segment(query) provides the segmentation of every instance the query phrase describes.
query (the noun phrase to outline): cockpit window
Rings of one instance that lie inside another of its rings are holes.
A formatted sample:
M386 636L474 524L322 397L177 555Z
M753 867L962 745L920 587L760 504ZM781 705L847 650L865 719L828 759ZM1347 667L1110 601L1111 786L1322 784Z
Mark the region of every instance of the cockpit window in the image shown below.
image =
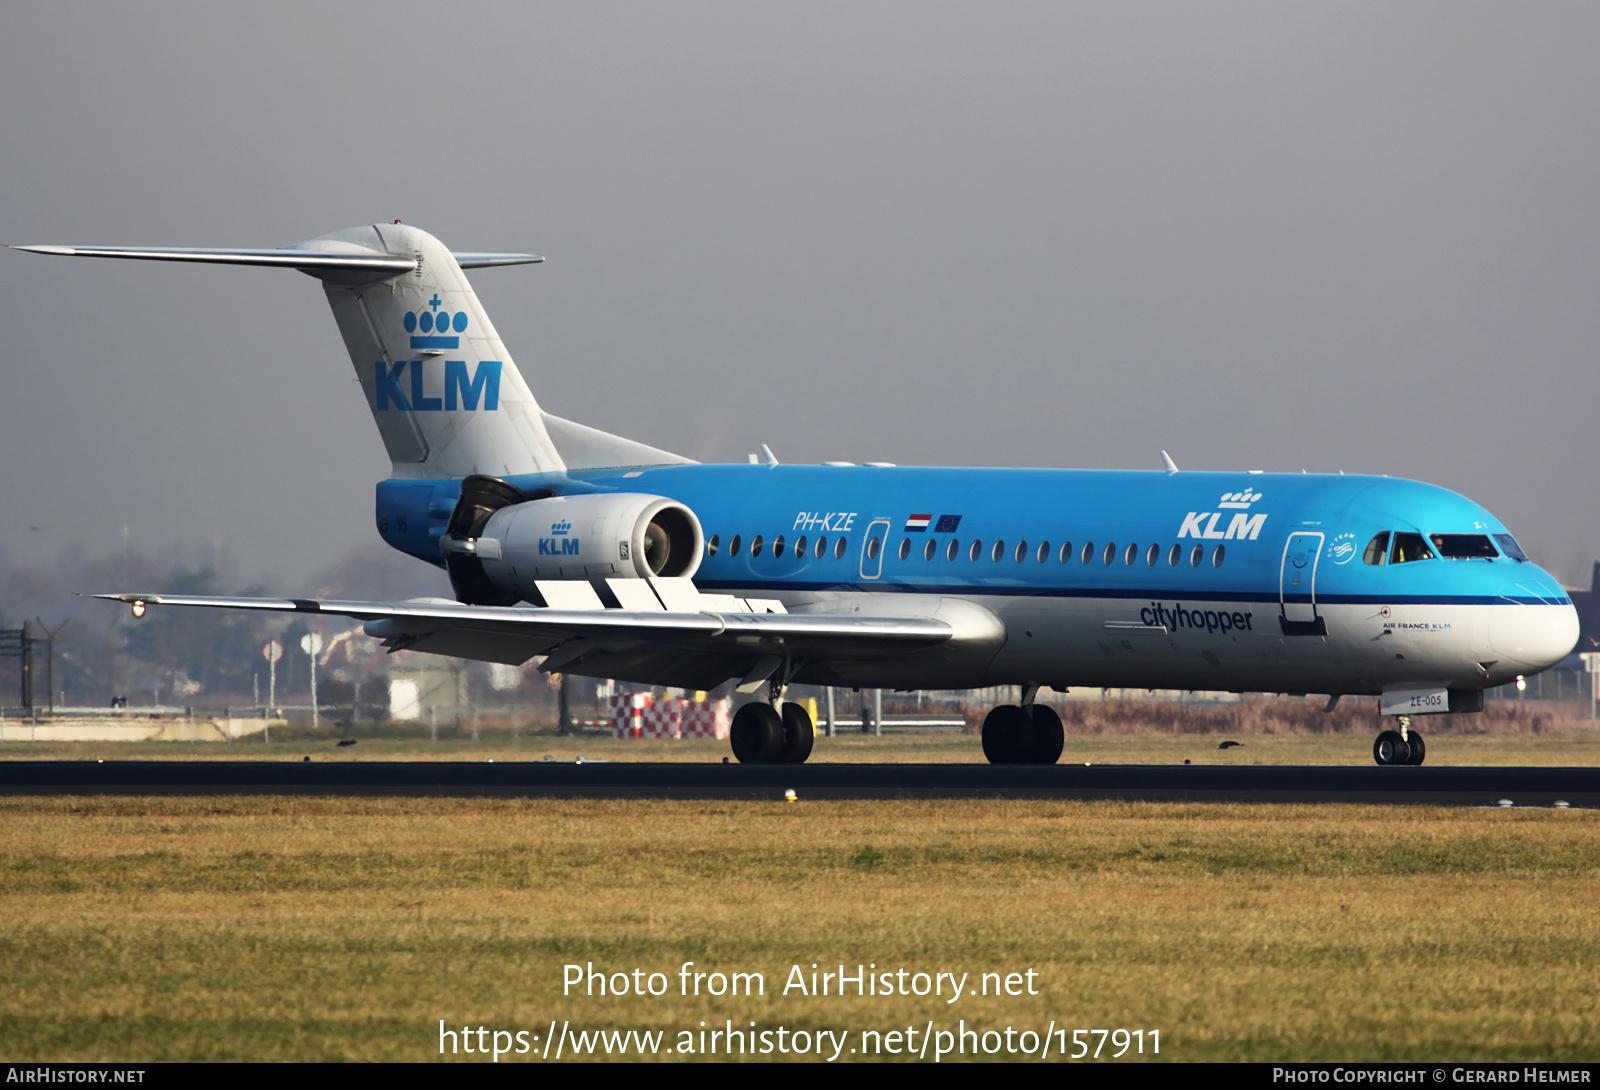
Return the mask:
M1396 564L1436 558L1428 547L1420 533L1396 532L1390 558L1390 564Z
M1499 544L1504 555L1520 562L1524 562L1529 559L1511 534L1497 534L1492 535Z
M1384 564L1387 557L1390 535L1388 531L1377 533L1367 546L1363 558L1365 564L1376 566Z
M1487 558L1491 560L1499 556L1487 534L1448 534L1436 533L1428 536L1441 558L1453 559Z

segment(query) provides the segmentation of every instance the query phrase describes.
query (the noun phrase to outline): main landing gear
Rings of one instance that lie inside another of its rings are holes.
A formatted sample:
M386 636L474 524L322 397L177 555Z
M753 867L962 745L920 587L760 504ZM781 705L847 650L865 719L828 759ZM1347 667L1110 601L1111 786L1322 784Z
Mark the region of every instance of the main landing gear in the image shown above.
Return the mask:
M809 712L801 705L791 702L781 702L781 690L773 702L755 702L744 705L734 714L730 730L730 739L735 758L741 763L774 763L803 764L811 754L814 740L814 726Z
M1398 730L1385 730L1378 735L1373 746L1373 753L1376 763L1381 766L1410 765L1421 766L1425 757L1426 747L1421 733L1410 728L1410 716L1397 716Z
M1064 731L1060 716L1050 707L1033 703L1029 691L1023 705L1000 705L991 710L985 718L982 728L982 745L985 756L993 764L1025 764L1054 765L1060 757L1064 743Z

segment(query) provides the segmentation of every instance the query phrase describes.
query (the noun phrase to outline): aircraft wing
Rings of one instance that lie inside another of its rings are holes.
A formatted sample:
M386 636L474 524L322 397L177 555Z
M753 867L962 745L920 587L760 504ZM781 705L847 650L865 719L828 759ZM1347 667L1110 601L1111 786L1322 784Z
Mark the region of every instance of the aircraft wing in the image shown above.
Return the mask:
M665 608L685 603L670 585L688 580L651 580L659 597L641 600L636 593L625 597L630 606L655 601L655 608L604 608L587 583L579 584L578 608L469 606L443 599L376 602L113 593L90 596L129 603L140 615L151 604L337 616L366 622L365 630L392 650L410 650L515 664L546 654L541 670L553 672L576 667L587 657L641 656L659 660L663 654L698 663L696 673L721 673L718 681L737 676L752 689L788 660L816 658L865 658L905 653L942 643L959 634L949 622L931 617L864 617L859 615L787 614L778 602L748 601L725 595L698 595L687 602L697 610ZM644 580L612 581L644 584Z

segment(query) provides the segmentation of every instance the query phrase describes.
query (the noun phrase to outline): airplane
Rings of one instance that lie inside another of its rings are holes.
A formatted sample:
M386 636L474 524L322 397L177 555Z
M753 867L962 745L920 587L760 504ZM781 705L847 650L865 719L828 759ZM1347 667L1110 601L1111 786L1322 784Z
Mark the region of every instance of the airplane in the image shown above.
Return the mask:
M355 619L388 648L516 665L544 655L540 668L706 691L734 679L740 691L767 695L737 710L729 734L740 763L803 763L811 753L814 725L802 705L783 699L791 683L914 691L1019 686L1020 702L991 708L982 725L982 751L993 764L1055 764L1065 746L1061 719L1037 694L1079 687L1289 693L1379 697L1379 715L1397 720L1373 742L1378 765L1421 765L1427 748L1412 716L1482 711L1485 690L1547 669L1573 650L1579 619L1561 584L1529 559L1506 527L1479 504L1436 485L1378 476L1183 471L1162 451L1163 469L1147 471L900 467L879 463L780 464L767 447L747 464L705 464L543 412L472 290L464 271L543 261L532 254L454 253L428 232L397 222L356 227L273 250L19 246L33 253L292 268L320 280L393 467L376 488L375 528L386 544L447 571L455 598L376 602L106 593L141 616L150 604L291 612Z

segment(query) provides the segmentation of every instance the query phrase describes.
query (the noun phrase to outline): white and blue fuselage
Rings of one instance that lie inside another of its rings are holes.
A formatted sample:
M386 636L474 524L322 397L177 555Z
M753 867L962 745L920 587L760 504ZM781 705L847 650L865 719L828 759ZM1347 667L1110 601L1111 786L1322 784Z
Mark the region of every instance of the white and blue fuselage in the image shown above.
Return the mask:
M874 613L932 614L942 600L968 600L998 617L1004 635L956 656L942 650L888 660L815 662L795 680L903 688L966 688L1002 684L1364 694L1434 686L1472 692L1547 668L1570 652L1577 637L1576 614L1558 581L1522 556L1505 527L1480 505L1444 489L1408 480L1344 475L761 465L683 465L512 477L523 490L561 493L646 492L678 500L699 515L707 548L695 582L708 590L779 599L793 612L840 613L871 597ZM459 481L390 480L378 486L378 525L389 544L435 564ZM1427 556L1395 556L1401 534L1419 536ZM636 678L672 685L670 676Z

